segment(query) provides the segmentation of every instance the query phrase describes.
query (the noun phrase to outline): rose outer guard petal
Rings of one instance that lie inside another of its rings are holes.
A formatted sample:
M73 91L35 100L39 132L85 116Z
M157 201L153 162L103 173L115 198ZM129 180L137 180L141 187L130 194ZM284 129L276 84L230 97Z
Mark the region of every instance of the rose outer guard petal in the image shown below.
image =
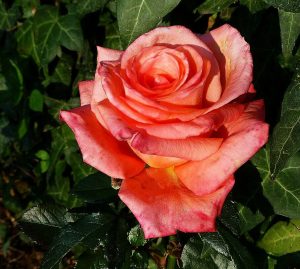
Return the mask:
M143 170L145 163L138 158L131 150L126 142L118 141L102 127L91 110L89 104L69 111L61 111L60 115L62 120L68 124L68 125L73 131L83 156L83 160L88 164L108 175L115 178L122 178L131 177L137 174Z
M204 196L198 196L181 184L174 172L173 168L163 169L147 168L140 174L134 177L123 180L119 194L121 199L130 209L138 220L142 227L146 238L160 237L175 234L178 230L184 232L212 232L216 230L215 223L216 217L220 214L222 206L227 195L231 189L234 183L233 176L230 176L220 188L214 192Z

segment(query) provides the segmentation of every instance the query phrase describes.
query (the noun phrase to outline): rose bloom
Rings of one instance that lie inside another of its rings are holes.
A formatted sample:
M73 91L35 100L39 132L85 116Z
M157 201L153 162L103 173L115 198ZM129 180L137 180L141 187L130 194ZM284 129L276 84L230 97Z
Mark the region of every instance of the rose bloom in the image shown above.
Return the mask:
M81 106L72 110L61 112L61 118L74 132L85 162L104 173L114 178L123 179L119 194L122 201L128 206L142 226L146 238L165 236L175 234L177 230L185 232L211 232L216 230L215 218L220 214L224 201L234 184L234 172L249 159L266 143L268 135L268 126L264 121L264 100L250 101L255 93L252 83L252 59L249 46L237 30L229 25L225 25L203 35L197 35L182 26L159 27L139 37L124 51L114 50L98 47L97 67L94 80L79 82Z

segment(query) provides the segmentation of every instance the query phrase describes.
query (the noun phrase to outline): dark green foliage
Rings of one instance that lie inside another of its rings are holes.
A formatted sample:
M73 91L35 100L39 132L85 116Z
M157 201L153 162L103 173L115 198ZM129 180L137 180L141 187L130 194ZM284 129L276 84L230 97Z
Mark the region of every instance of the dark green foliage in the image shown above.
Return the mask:
M300 113L300 46L300 0L242 0L238 1L186 0L70 0L50 1L28 0L6 1L0 0L0 194L1 198L0 245L0 265L2 269L2 252L9 255L11 239L16 237L15 230L2 212L8 212L27 236L46 250L41 269L63 268L63 260L74 256L77 262L75 269L141 269L174 268L196 269L200 268L235 269L253 268L268 269L300 268L300 256L299 218L300 214ZM266 119L270 126L270 139L268 145L235 173L236 183L223 208L221 215L217 221L218 233L184 234L180 232L175 237L145 240L141 227L118 197L117 191L111 187L111 178L84 164L72 131L59 120L59 112L79 106L78 81L93 79L96 65L96 45L120 50L124 49L140 35L158 26L181 24L200 34L226 23L237 28L250 45L254 63L254 83L258 98L264 98L266 105ZM176 241L178 248L176 254L171 243Z

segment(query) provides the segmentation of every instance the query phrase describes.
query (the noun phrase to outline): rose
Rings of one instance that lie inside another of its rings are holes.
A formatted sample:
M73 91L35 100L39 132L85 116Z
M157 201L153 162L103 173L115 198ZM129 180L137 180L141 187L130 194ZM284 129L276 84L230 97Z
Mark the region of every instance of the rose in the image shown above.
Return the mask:
M71 128L74 132L85 162L112 177L123 179L119 195L139 221L147 238L170 235L179 230L185 232L215 231L215 218L220 214L224 200L234 184L233 173L265 144L268 134L268 126L264 121L264 105L262 100L249 102L249 97L255 93L252 82L252 60L249 47L237 30L227 24L206 34L198 36L181 26L163 27L155 29L141 36L124 51L119 51L98 47L98 56L96 73L93 81L84 81L79 84L81 107L61 112L61 117Z

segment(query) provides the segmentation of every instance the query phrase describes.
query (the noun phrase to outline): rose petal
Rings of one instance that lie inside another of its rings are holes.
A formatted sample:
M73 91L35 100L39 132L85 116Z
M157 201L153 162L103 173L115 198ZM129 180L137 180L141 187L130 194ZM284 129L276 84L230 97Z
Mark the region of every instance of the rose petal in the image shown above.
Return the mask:
M159 27L143 35L138 38L127 48L122 57L121 62L121 68L126 69L129 59L138 54L143 48L150 47L156 45L162 45L167 44L168 46L173 45L194 45L199 46L208 50L209 50L205 43L200 40L197 36L188 29L182 26L171 26L169 27Z
M215 104L208 108L209 111L222 106L228 103L248 91L252 78L252 57L250 52L250 48L248 44L236 29L227 24L226 24L204 35L200 35L199 39L205 43L211 50L219 63L219 67L221 71L221 80L224 90L220 99ZM206 94L210 95L210 91Z
M66 122L73 131L83 156L83 160L88 164L108 175L115 178L122 178L131 177L141 172L144 168L144 162L137 158L135 154L130 149L126 142L120 142L116 140L101 126L92 112L89 105L87 105L67 111L61 111L61 119Z
M191 162L175 167L176 172L181 181L191 190L198 195L202 195L210 193L220 187L228 177L228 176L232 174L243 164L248 160L266 143L268 136L268 124L263 122L263 118L264 104L262 100L258 100L249 104L243 114L239 118L238 120L230 122L226 127L228 134L219 150L214 154L204 160L200 161Z
M88 80L90 81L80 81L78 84L79 88L80 98L81 106L87 105L91 103L92 96L94 85L94 81L92 80Z
M160 237L175 234L177 230L184 232L212 232L216 230L215 223L215 218L219 215L224 201L228 193L231 189L234 183L233 176L230 176L223 186L214 192L204 196L198 196L181 184L172 168L162 169L147 168L140 174L134 177L123 180L119 194L123 202L128 206L140 223L143 229L146 238Z
M154 155L169 157L173 157L180 158L193 161L205 159L206 158L217 151L222 144L223 138L213 138L191 137L184 139L163 139L145 134L137 133L132 139L130 143L131 147L138 150L143 153L147 154Z

